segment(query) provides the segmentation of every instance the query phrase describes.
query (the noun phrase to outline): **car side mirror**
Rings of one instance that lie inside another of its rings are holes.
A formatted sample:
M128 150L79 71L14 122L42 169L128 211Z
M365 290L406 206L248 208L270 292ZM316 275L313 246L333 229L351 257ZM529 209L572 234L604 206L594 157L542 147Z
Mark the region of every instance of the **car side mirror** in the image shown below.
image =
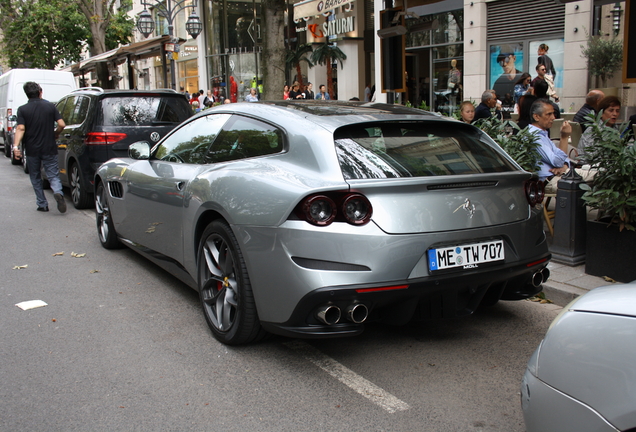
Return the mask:
M9 117L8 115L7 121L13 121L13 122L17 121L17 115L10 115Z
M149 159L150 155L150 146L148 142L144 141L140 141L134 143L129 146L128 150L128 154L130 158L138 160L145 160Z

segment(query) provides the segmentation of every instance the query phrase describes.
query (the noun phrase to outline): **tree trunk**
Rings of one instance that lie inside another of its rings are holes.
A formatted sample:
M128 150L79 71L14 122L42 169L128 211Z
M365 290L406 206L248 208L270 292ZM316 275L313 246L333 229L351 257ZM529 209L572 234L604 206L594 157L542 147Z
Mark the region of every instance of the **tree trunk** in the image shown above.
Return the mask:
M286 0L263 0L262 4L263 42L262 64L263 66L263 100L282 100L283 88L285 81L285 44L284 29L285 25L284 18L287 5Z
M299 85L299 90L302 91L303 89L303 80L302 73L301 69L300 62L296 64L296 70L297 74L296 79L298 81Z
M333 100L335 99L335 96L333 88L333 79L332 75L331 58L327 56L326 60L327 74L327 87L330 98Z

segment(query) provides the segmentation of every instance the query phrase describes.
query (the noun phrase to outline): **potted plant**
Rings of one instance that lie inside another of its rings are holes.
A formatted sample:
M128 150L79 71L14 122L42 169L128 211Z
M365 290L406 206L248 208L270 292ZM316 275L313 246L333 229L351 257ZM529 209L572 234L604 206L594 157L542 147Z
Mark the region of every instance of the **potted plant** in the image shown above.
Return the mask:
M593 169L597 170L591 186L582 183L581 188L586 190L582 198L590 209L598 211L596 220L587 221L586 264L586 273L597 276L608 276L620 282L630 282L636 279L636 267L634 263L636 256L636 181L636 147L627 143L630 135L604 124L600 113L595 117L589 116L593 121L589 127L594 140L593 144L586 147L586 159Z
M494 117L487 119L481 119L477 122L477 126L488 135L510 156L525 170L531 172L537 172L539 168L538 163L540 156L537 150L539 146L535 136L526 128L522 129L514 122L509 120L501 121Z
M606 39L600 35L594 36L589 35L588 38L587 46L581 46L583 55L587 60L589 73L601 79L602 87L606 87L607 79L612 78L615 72L619 71L622 67L623 55L623 45L621 40L615 37L610 39ZM606 95L613 92L609 89L606 93Z

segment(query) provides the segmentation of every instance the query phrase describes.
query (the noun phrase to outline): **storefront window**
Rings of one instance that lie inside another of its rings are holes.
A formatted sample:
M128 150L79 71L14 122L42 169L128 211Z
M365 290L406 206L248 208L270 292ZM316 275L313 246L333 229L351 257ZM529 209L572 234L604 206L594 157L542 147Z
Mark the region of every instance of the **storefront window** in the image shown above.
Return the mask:
M234 102L242 101L249 92L250 87L262 85L262 77L259 73L261 58L260 2L248 1L235 1L223 2L219 0L215 0L206 3L205 14L212 19L205 20L208 26L205 32L206 36L208 73L211 81L210 86L216 95L223 98L228 97Z

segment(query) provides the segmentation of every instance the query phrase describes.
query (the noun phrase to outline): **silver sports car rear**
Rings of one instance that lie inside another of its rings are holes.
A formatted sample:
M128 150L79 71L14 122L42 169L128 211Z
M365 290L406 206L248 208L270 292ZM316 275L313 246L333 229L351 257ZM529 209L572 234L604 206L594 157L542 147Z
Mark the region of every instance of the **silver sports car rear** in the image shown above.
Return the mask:
M228 344L247 343L260 338L266 331L297 337L323 337L359 334L368 319L399 325L414 319L468 315L480 305L526 298L540 292L549 257L540 214L534 207L541 200L542 187L531 174L520 169L491 139L474 127L419 110L380 104L309 101L226 105L205 111L180 126L151 149L147 143L132 144L129 159L113 159L100 168L95 178L99 237L105 247L127 244L199 290L205 316L216 338Z

